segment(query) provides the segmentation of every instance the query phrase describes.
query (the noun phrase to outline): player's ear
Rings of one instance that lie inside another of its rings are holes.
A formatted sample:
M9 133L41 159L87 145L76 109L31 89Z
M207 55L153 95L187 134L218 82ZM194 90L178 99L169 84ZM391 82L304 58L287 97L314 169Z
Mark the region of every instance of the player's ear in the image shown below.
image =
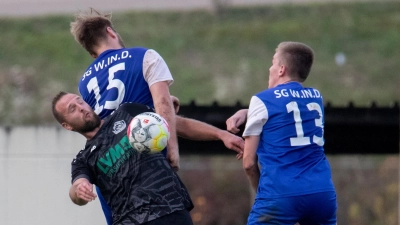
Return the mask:
M96 59L98 57L97 54L93 53L90 53L90 55L91 57Z
M117 37L117 33L112 29L114 28L108 27L107 26L106 30L108 34L109 35L113 38L116 38Z
M67 130L71 131L72 129L72 127L68 124L65 122L61 123L61 125Z
M281 75L285 74L286 70L286 66L282 64L281 66L280 64L279 75L279 76L283 76Z

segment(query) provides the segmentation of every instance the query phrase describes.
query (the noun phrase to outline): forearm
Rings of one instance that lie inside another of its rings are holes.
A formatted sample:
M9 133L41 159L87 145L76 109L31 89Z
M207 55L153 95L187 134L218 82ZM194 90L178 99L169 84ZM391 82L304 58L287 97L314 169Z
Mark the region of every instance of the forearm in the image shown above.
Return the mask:
M170 138L168 142L168 148L171 149L178 149L177 143L176 126L176 120L175 111L171 99L169 95L156 100L155 100L154 104L156 112L157 113L161 115L167 122L170 130Z
M205 141L210 140L221 140L222 138L223 132L227 132L228 131L221 130L216 127L213 126L203 122L197 120L186 118L180 116L176 116L176 128L178 136L188 139L193 140L197 140L197 141L201 140Z
M239 127L244 124L246 123L248 109L243 109L236 112L236 113L226 120L227 130L233 133L237 133L240 131Z
M257 192L257 190L259 183L260 176L260 172L258 164L258 157L256 153L257 151L257 147L259 144L260 136L256 135L258 136L249 136L245 137L245 144L243 158L243 167L253 189Z
M242 110L238 110L236 114L237 116L242 118L246 119L247 113L248 113L248 109L240 109Z
M255 191L256 193L259 183L260 175L260 171L258 165L259 164L254 164L254 165L245 169L246 174L251 185Z
M176 125L175 112L172 101L170 96L168 84L167 82L158 82L150 86L150 89L152 96L156 113L160 114L167 122L169 126L170 133L170 137L167 143L167 158L173 168L177 171L179 170L179 148L177 138L176 129Z
M220 129L214 126L197 120L185 118L180 116L176 116L177 128L177 132L178 136L188 139L198 141L205 141L218 140L222 141L227 148L237 152L238 153L237 158L239 159L242 157L244 142L242 138L235 135L225 130Z

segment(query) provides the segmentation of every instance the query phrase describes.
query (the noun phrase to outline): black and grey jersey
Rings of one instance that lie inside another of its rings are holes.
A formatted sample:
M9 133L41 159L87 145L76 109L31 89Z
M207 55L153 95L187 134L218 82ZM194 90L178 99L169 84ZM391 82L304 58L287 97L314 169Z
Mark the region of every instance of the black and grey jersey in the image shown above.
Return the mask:
M84 150L80 151L72 163L72 182L79 178L85 177L92 183L98 186L105 200L112 210L113 220L113 224L141 224L171 213L175 211L184 209L191 210L193 205L187 190L162 153L153 154L142 154L138 152L130 146L128 138L126 134L129 123L134 116L142 112L148 111L152 111L152 109L143 105L129 103L125 103L111 115L106 118L103 125L93 139L86 143Z

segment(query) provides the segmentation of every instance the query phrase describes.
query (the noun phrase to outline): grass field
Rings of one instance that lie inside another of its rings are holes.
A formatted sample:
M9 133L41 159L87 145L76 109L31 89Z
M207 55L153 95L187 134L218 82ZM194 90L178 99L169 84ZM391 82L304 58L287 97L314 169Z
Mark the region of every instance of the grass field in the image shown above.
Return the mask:
M179 97L184 105L194 99L198 104L211 104L215 99L222 105L230 105L239 101L247 105L250 97L267 86L268 78L268 71L275 48L279 42L288 40L305 42L315 50L316 60L309 79L305 84L320 89L326 101L330 101L333 106L342 106L353 100L356 106L367 106L374 100L381 106L388 106L400 98L400 3L329 3L331 4L285 5L252 8L226 9L217 14L206 12L119 13L113 15L114 24L128 46L143 46L157 50L165 59L175 79L175 83L171 88L171 93ZM72 16L39 17L20 19L0 19L0 107L0 123L5 125L14 124L48 124L53 123L50 110L50 102L55 93L61 90L76 92L78 79L92 60L88 54L75 42L69 31L69 22L73 20ZM346 57L346 62L342 65L336 65L335 56L342 52Z

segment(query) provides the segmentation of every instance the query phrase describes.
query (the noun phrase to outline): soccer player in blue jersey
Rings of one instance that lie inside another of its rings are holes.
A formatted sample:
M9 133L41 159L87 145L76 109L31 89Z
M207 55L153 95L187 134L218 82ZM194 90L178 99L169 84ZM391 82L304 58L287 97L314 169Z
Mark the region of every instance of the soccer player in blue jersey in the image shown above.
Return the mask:
M100 117L104 118L125 102L135 102L155 107L156 112L166 118L169 125L172 125L170 142L168 142L167 158L175 169L179 170L179 157L175 131L175 120L181 120L181 124L186 123L190 124L187 128L195 132L202 129L202 135L193 136L194 140L222 140L227 148L238 152L242 152L243 141L238 137L199 121L174 117L174 110L168 87L174 82L172 76L163 58L154 50L140 47L132 48L125 48L122 39L113 27L111 21L111 15L104 15L92 9L89 13L82 12L76 15L75 21L71 23L71 31L76 41L84 47L95 60L87 69L79 83L79 91L84 101L88 103ZM110 209L97 188L100 202L108 223L112 225L112 217ZM242 157L239 153L238 158Z
M335 188L331 176L331 169L324 153L324 109L322 95L317 89L304 87L302 84L308 76L314 59L313 50L305 44L296 42L281 42L276 49L269 72L269 84L267 89L255 95L251 99L248 110L241 110L227 120L227 129L237 133L239 125L247 121L243 135L245 142L245 146L243 158L243 167L253 188L257 191L254 204L248 218L248 225L274 224L285 225L292 225L298 223L302 225L335 225L337 205Z
M191 225L192 221L189 212L193 207L188 191L175 172L162 154L141 154L130 146L126 133L127 126L134 116L143 112L154 112L150 106L134 103L124 103L110 115L102 120L80 96L71 93L61 92L54 97L52 104L52 111L55 118L65 129L82 134L87 140L85 147L80 151L72 162L72 185L69 192L71 200L78 205L85 205L97 197L93 190L93 183L104 194L103 198L109 205L113 215L112 224L134 225L138 224L155 225L163 224L168 225ZM183 137L195 140L214 138L213 130L224 136L230 137L229 133L202 122L177 116L177 133ZM197 129L193 127L200 127L203 129Z
M76 41L82 45L95 60L89 66L80 80L78 89L85 102L87 102L102 119L120 106L119 105L124 102L135 102L147 105L154 106L156 112L165 118L170 126L171 134L168 144L167 158L175 169L179 170L179 156L177 139L176 135L175 116L172 102L170 98L169 87L173 82L173 78L166 63L160 55L154 50L141 47L125 48L122 40L120 36L113 27L110 14L102 14L92 9L89 13L83 12L76 14L75 21L71 23L71 31Z

